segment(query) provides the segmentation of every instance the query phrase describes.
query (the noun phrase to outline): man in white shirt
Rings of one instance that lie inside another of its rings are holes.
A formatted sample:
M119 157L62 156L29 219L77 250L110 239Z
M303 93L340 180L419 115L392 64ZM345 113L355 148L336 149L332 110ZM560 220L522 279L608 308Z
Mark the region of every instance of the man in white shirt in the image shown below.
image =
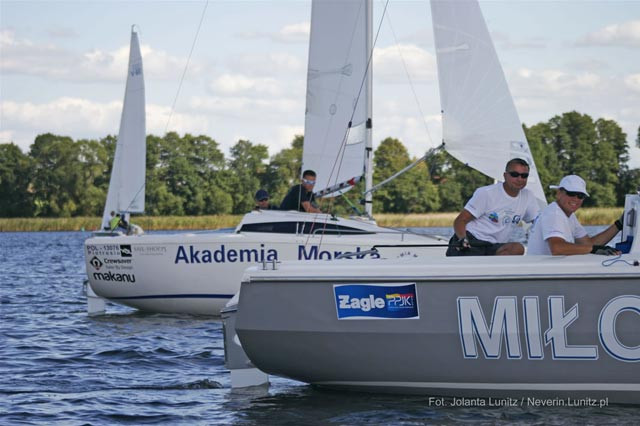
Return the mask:
M559 184L550 186L556 190L556 201L547 206L536 220L530 232L527 255L568 255L592 253L606 255L617 255L621 252L605 245L623 228L622 217L606 229L593 237L589 237L574 213L581 207L584 200L589 195L586 189L585 181L577 175L569 175L562 178Z
M514 229L521 221L529 222L534 220L539 211L539 204L532 192L525 188L529 174L529 164L524 160L517 157L507 162L503 176L505 180L495 184L478 188L454 221L454 234L450 241L446 256L524 255L524 246L517 242L508 242Z

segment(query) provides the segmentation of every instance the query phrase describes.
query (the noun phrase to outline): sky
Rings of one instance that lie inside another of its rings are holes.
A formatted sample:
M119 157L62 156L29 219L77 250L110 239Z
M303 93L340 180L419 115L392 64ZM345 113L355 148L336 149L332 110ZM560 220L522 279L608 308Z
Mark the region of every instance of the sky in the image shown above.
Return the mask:
M271 155L289 146L295 134L303 134L310 10L310 1L295 0L233 1L93 1L14 1L0 0L0 143L14 142L26 153L38 134L49 132L78 139L103 137L118 132L126 76L131 25L135 24L139 32L145 77L148 133L158 135L171 131L212 136L226 155L239 138L266 145ZM627 134L632 167L640 167L640 150L634 147L640 124L640 0L620 1L530 1L479 1L522 122L530 126L571 110L616 121ZM418 158L441 140L439 96L430 9L428 1L390 1L384 21L380 22L384 1L374 0L374 32L380 29L374 52L373 93L373 149L386 137L396 137Z

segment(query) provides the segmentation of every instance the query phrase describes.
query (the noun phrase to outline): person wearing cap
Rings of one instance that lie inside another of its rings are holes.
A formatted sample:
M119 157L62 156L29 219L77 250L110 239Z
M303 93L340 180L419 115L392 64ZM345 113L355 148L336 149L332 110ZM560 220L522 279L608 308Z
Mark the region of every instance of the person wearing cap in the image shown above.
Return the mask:
M321 213L322 211L318 208L313 191L314 186L316 182L316 173L312 170L305 170L302 176L301 183L293 186L289 191L283 200L280 206L280 210L294 210L311 213Z
M273 210L277 208L269 203L269 195L267 191L263 189L259 189L256 193L254 197L256 203L255 210Z
M527 250L527 255L571 255L592 253L606 255L617 255L621 252L605 245L623 228L622 217L603 231L592 237L588 236L587 232L577 219L575 213L582 205L585 198L589 196L585 181L577 175L568 175L563 177L558 185L553 185L549 187L556 190L556 201L547 206L536 220L531 230Z
M522 221L528 222L533 221L539 212L539 205L532 191L525 188L529 174L529 164L524 160L517 157L507 162L505 169L503 182L478 188L453 222L454 234L450 240L446 255L451 256L513 255L524 255L524 246L517 242L508 242L515 227Z

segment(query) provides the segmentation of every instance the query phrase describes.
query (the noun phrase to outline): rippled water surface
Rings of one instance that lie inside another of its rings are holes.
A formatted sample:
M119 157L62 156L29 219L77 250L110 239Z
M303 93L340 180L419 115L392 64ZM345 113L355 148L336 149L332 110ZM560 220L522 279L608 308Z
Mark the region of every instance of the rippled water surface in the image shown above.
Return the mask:
M494 424L639 424L640 408L627 406L534 408L526 406L506 407L436 407L427 397L336 392L276 378L269 389L255 389L239 392L230 390L229 375L225 369L221 324L219 320L176 315L145 314L115 305L108 305L108 316L87 317L82 285L85 276L82 243L90 234L77 232L55 233L0 233L0 424L184 424L311 425L398 424L407 425L477 423ZM439 229L433 233L451 234L448 229Z

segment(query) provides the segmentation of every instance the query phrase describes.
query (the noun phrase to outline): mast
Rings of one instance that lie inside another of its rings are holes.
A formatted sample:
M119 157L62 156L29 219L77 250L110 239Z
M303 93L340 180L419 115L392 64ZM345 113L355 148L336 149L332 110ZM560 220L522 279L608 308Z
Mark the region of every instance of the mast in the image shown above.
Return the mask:
M372 25L373 21L372 6L372 0L365 0L366 26L366 49L368 57L368 68L366 71L366 101L367 99L366 112L367 120L365 134L365 161L364 165L365 183L365 212L370 218L372 215L372 193L371 189L373 185L372 175L373 173L373 159L372 136L372 63L373 59L372 44Z

